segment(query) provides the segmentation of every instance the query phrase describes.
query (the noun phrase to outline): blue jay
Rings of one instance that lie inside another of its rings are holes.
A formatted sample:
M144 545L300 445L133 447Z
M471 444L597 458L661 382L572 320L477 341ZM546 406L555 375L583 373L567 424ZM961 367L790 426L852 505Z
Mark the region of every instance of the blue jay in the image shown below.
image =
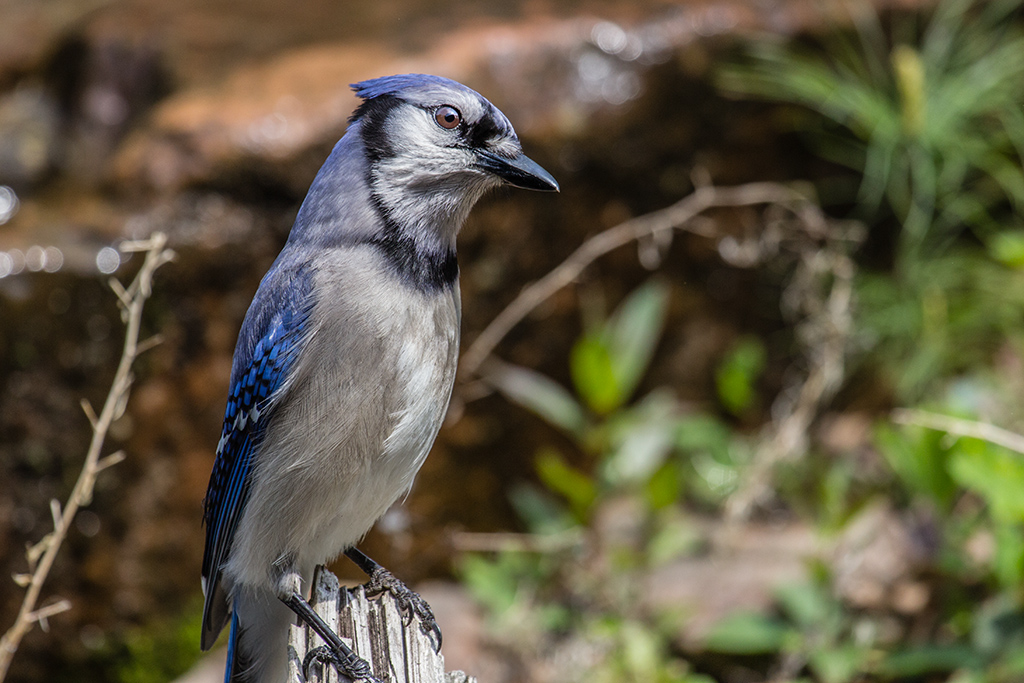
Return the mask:
M410 74L372 79L352 86L362 101L310 188L282 251L262 281L246 315L237 342L223 427L204 505L207 534L202 572L204 596L201 647L208 650L230 620L227 681L279 683L285 679L287 629L298 615L328 642L327 658L348 678L373 680L367 663L354 655L309 606L303 595L315 567L345 553L369 574L372 586L396 593L404 607L427 622L441 639L427 604L354 546L393 502L408 491L437 434L448 405L456 371L461 309L455 239L470 209L486 191L503 184L546 192L560 189L552 176L526 156L508 119L480 94L456 82L435 76Z

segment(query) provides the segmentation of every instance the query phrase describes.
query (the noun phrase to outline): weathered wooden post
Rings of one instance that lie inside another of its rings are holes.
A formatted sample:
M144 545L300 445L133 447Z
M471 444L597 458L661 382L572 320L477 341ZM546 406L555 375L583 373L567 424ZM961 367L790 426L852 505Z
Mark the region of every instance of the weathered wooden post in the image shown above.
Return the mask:
M310 602L314 609L335 632L361 657L369 663L375 676L386 683L476 683L476 679L460 671L445 673L443 656L435 650L432 636L423 633L415 619L408 625L394 598L388 592L368 598L362 585L352 589L341 588L335 575L321 567L315 574ZM314 661L310 663L307 679L302 667L307 652L323 645L323 640L303 623L290 629L288 683L348 683L348 679L340 676L334 667Z

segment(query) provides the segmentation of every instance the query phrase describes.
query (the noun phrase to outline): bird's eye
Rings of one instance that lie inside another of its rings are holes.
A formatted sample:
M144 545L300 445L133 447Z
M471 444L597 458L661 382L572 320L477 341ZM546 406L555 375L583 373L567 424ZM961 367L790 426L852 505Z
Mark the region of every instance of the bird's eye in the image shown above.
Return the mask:
M461 123L461 115L453 106L445 105L438 108L435 112L435 120L440 126L446 129L454 129Z

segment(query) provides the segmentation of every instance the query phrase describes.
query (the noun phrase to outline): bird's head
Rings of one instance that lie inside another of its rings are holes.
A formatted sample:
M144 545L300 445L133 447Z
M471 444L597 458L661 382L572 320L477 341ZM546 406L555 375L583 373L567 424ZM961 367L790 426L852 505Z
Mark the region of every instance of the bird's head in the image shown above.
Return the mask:
M357 124L368 162L368 183L374 199L392 220L409 227L429 223L454 237L466 215L483 193L502 184L542 191L558 191L558 184L550 174L524 154L519 139L507 118L483 96L460 83L441 77L418 74L406 74L368 80L351 86L363 101L352 116L352 123Z

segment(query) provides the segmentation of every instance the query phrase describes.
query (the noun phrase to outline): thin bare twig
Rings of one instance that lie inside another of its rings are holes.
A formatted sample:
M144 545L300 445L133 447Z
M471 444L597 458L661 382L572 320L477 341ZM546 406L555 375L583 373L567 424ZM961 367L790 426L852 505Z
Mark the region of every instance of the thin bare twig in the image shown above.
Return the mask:
M840 387L845 375L845 362L853 327L853 310L855 265L846 252L861 236L856 229L821 229L828 221L816 206L798 217L793 247L797 253L797 266L782 296L783 313L795 321L796 337L804 368L792 373L790 381L774 402L771 411L773 418L757 440L752 461L743 474L739 485L726 504L726 517L734 522L748 518L754 509L770 497L774 490L771 474L776 465L785 460L799 457L806 451L809 429L824 405ZM775 254L778 248L769 244L760 249Z
M981 439L1024 455L1024 435L1007 430L988 423L963 419L916 409L897 409L891 412L892 420L898 424L919 426L949 433L958 436Z
M585 541L578 529L554 534L489 533L479 532L458 532L452 536L452 545L458 552L513 552L552 553L579 546Z
M37 622L45 629L48 618L70 608L70 603L64 600L36 609L40 593L62 543L79 508L91 501L96 476L99 471L123 459L123 453L116 453L100 459L101 452L109 427L123 412L133 379L131 369L138 355L153 344L141 348L138 341L143 307L152 291L152 278L156 269L174 258L174 252L166 247L166 235L157 232L148 240L122 244L123 251L144 251L146 255L141 269L127 290L114 279L110 284L118 298L126 328L123 351L112 385L100 414L96 414L88 402L83 400L82 407L90 422L93 432L86 458L75 486L63 508L57 500L52 501L51 508L55 529L28 550L27 555L31 576L22 574L15 577L15 583L26 588L24 599L14 623L0 640L0 683L5 679L14 655L22 639Z
M557 267L539 280L527 286L480 334L462 357L460 364L460 374L465 381L476 375L487 358L509 331L532 311L558 291L573 282L585 268L598 258L628 243L677 229L709 236L702 223L693 220L708 209L765 204L775 204L789 207L798 214L811 204L808 197L789 186L770 183L754 183L732 187L699 186L692 194L667 208L628 220L587 240Z
M732 187L714 187L706 179L695 178L696 191L670 207L623 222L587 240L551 272L528 286L484 329L460 360L460 376L470 391L461 395L464 401L480 395L470 380L488 371L488 359L496 346L516 324L559 290L573 282L594 260L630 242L649 240L656 243L676 229L708 237L720 237L717 248L722 258L736 267L751 267L777 257L784 246L796 256L797 268L783 295L783 312L798 321L797 334L807 368L796 375L772 408L773 420L759 440L753 462L726 507L729 519L744 518L772 492L770 472L778 462L804 452L807 431L823 405L839 387L845 374L845 357L851 333L854 265L847 255L850 246L864 237L859 225L831 220L810 197L789 186L771 182L755 183ZM743 240L721 235L700 216L712 208L766 205L777 214L756 239Z

